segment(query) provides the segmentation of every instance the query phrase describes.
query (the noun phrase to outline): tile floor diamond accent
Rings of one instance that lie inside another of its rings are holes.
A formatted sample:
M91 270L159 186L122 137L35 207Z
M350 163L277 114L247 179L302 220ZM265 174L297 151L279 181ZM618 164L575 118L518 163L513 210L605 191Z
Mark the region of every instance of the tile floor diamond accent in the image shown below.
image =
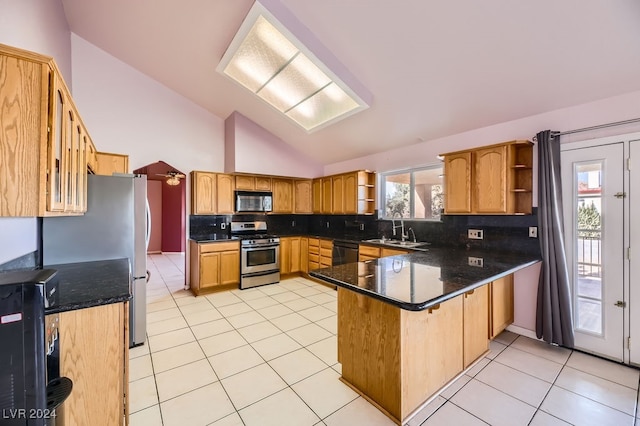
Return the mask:
M247 290L233 290L197 297L184 290L184 255L178 254L149 255L148 267L152 275L147 299L149 316L147 344L130 349L130 422L132 426L211 425L219 426L280 424L339 425L394 425L391 420L339 380L341 366L337 361L336 292L331 288L303 278L286 279L280 283ZM454 382L409 421L407 426L430 425L473 425L528 424L536 426L577 424L618 425L640 426L640 420L635 420L640 370L553 346L506 331L490 343L490 353Z

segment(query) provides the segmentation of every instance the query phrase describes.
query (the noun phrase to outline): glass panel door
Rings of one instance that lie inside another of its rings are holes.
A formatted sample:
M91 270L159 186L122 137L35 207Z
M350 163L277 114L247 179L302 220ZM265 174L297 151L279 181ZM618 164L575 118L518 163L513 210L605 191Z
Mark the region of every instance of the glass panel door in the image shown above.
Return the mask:
M615 195L624 190L623 143L577 149L562 148L562 172L565 243L570 280L572 287L575 341L577 348L623 362L624 308L619 302L624 301L624 200Z

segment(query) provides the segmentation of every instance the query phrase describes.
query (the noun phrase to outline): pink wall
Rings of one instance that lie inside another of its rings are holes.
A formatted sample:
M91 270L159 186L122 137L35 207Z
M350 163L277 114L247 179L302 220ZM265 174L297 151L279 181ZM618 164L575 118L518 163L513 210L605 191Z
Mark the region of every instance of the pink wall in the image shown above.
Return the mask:
M162 251L162 196L163 182L158 180L147 180L147 197L149 204L151 215L151 232L149 244L147 251L151 253Z
M310 178L322 175L323 169L322 165L289 145L254 122L237 112L233 112L225 121L225 172L241 172Z

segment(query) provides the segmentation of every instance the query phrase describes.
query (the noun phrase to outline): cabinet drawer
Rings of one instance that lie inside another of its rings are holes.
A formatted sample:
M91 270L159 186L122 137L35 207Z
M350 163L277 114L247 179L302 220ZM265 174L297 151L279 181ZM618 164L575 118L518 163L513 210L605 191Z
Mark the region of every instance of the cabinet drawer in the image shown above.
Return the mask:
M316 252L315 254L309 253L309 260L310 264L312 262L319 263L320 259L320 257Z
M327 240L321 239L320 242L320 247L323 249L332 249L333 245L333 244L332 240Z
M228 242L210 243L200 244L199 247L200 253L218 252L225 251L239 250L239 243L236 241L232 242Z
M371 256L360 254L359 255L359 261L361 262L378 259L380 257L378 256Z
M320 251L320 256L323 258L327 257L325 258L331 259L332 257L332 249L330 248L321 248Z
M311 262L310 260L309 265L309 269L312 270L319 269L320 267L320 266L319 262Z
M363 245L359 245L359 254L363 256L376 257L380 257L380 249L379 247L375 247Z
M319 239L317 238L309 238L309 246L312 247L319 247Z

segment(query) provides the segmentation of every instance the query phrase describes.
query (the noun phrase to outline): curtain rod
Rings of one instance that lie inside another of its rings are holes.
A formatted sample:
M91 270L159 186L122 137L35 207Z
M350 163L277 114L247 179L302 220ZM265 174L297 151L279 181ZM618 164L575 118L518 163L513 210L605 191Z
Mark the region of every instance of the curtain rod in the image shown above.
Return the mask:
M640 118L636 118L632 119L604 124L583 128L577 129L561 132L556 132L552 131L551 134L552 137L557 137L563 135L571 134L600 129L603 128L611 127L640 122ZM537 137L535 135L532 139L533 141L537 141Z

